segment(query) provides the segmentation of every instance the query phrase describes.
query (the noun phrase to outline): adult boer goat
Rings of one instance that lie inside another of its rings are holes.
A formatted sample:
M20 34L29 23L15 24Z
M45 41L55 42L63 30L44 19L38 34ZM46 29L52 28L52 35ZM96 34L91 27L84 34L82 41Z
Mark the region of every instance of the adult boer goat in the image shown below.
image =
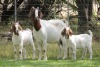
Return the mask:
M33 49L33 59L35 59L35 48L33 39L32 32L31 30L27 28L26 30L23 30L19 23L20 22L15 22L17 23L13 23L11 27L10 32L12 32L13 33L12 38L12 40L14 48L15 55L15 59L17 59L17 46L19 46L19 50L20 58L18 59L22 60L23 58L22 53L22 51L24 55L24 59L26 59L26 48L25 50L26 47L25 46L29 44L32 45Z
M44 56L44 60L47 60L47 54L46 56L47 48L47 43L56 43L65 45L65 43L62 43L60 39L61 32L65 27L66 29L66 24L61 20L57 19L49 20L45 20L41 19L42 15L42 13L39 9L32 7L28 15L33 25L33 35L36 40L37 46L38 44L39 54L39 58L37 59L41 60L42 58L42 49L43 47ZM59 53L58 58L61 58L61 45L59 45ZM67 58L66 57L66 50L64 50L64 55L63 59ZM42 44L42 48L41 46ZM52 49L54 49L53 47ZM64 47L65 49L65 46Z
M67 43L67 47L70 47L72 50L72 59L76 60L76 49L79 48L83 49L83 53L81 58L82 60L85 56L87 51L87 49L90 55L90 59L92 59L92 37L93 35L91 31L89 30L88 29L89 34L85 34L73 35L73 32L72 31L68 26L67 29L63 29L62 33L62 37L64 37L64 35L67 39L66 38L68 45ZM62 39L63 39L64 38L62 38Z

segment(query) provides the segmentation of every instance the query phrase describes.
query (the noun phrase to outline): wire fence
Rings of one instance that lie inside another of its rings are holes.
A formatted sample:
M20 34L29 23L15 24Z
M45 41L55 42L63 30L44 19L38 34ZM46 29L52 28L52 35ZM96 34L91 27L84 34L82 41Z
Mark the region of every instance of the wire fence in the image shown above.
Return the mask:
M12 45L11 38L10 40L8 36L5 35L9 32L10 28L10 25L6 26L0 26L0 59L14 59L14 50L13 52L14 48L13 50L13 43ZM20 21L22 21L23 25L24 23L25 21L26 26L25 25L22 27L26 28L27 27L31 28L32 30L32 26L29 25L28 27L27 25L26 23L29 22L27 15L27 12L26 14L24 13L23 12L25 11L30 11L28 10L24 10L24 11L21 13L15 13L18 15L14 15L14 13L10 18L9 17L10 21L7 21L5 19L5 21L0 21L1 22L11 22L15 20L15 17L18 17L16 19ZM94 40L93 38L93 47L92 45L93 51L93 59L99 59L100 57L100 50L99 52L100 48L100 41L95 40L97 39ZM47 54L49 58L53 58L51 57L57 58L58 52L58 48L57 44L50 45L49 43L48 47L48 51ZM72 9L67 5L65 6L64 6L66 10L62 10L66 13L67 18L68 17L71 15L77 15L77 11L75 11ZM75 34L77 34L77 18L75 18L69 21L73 23L70 23L73 30L74 30ZM27 46L27 55L29 59L32 58L32 50L31 46ZM82 52L83 51L79 49L78 51L77 49L77 57L79 58L81 56ZM95 12L97 12L97 8L100 7L98 5L94 3L93 5L96 5L93 7ZM99 33L97 30L95 34L96 36L97 32L100 36L100 30ZM56 18L60 18L60 15L58 14ZM86 58L89 57L89 54L87 54ZM15 11L15 10L18 11L17 9L13 10L11 11ZM8 16L10 15L3 15L7 17ZM52 10L58 10L56 8ZM36 51L37 49L37 45L35 45L36 47ZM94 21L96 20L93 21L98 22L98 20ZM38 56L38 51L36 53ZM0 16L1 16L1 12L2 13L1 11ZM51 49L54 48L55 47L55 49ZM45 9L44 11L46 11ZM51 15L52 17L52 14ZM0 18L1 20L1 17Z

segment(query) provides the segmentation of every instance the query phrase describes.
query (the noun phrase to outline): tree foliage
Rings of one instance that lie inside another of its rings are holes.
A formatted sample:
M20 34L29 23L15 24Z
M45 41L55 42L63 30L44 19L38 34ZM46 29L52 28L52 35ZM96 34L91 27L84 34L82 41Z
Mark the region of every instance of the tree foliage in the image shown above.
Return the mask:
M20 17L20 15L24 15L27 16L27 14L28 14L30 9L32 6L41 8L41 9L43 13L44 17L48 17L47 16L51 10L54 6L53 5L55 2L55 0L17 0L17 12L19 16L17 17ZM14 16L14 9L15 9L14 5L15 7L14 0L4 0L4 2L0 1L1 6L2 4L2 9L1 22L2 20L1 24L8 24L9 19L13 14ZM13 4L11 5L8 9L9 4Z
M1 22L2 20L1 24L6 24L7 26L9 18L9 17L14 14L14 0L4 0L3 4L2 1L2 0L0 2L1 6L2 4L2 9ZM19 6L23 1L24 0L19 0L18 2L17 0L17 5L18 3L17 7L19 7ZM11 4L12 4L10 8L9 5Z
M92 6L93 0L76 0L76 2L78 9L78 29L79 33L83 33L89 29L89 21L91 21L92 13Z
M44 17L44 18L48 19L49 18L55 18L54 13L56 13L60 11L62 6L62 2L63 3L67 5L69 5L69 8L70 6L73 10L78 11L78 31L82 33L84 33L88 28L89 30L88 25L89 27L89 21L91 21L92 11L92 6L93 0L73 0L73 3L74 1L77 5L77 6L74 4L69 3L70 0L17 0L17 15L18 13L17 17L24 18L24 15L26 18L28 14L30 9L32 6L37 7L39 7L43 13ZM1 1L3 0L0 0L0 5L1 3L3 10L2 8L1 22L2 20L1 24L6 24L10 23L8 22L10 17L13 15L14 15L14 7L15 9L14 4L14 0L4 0L4 2ZM9 8L7 7L11 4L12 4ZM100 2L100 0L96 0L99 2Z

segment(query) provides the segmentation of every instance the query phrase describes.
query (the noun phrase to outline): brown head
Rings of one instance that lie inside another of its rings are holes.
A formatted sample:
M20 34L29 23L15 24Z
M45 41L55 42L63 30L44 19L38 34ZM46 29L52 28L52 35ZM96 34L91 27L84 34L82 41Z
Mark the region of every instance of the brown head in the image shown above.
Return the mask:
M43 17L42 11L40 10L39 9L39 8L32 7L30 10L29 14L28 15L29 18L32 22L34 19L38 19L38 18L42 19Z
M14 23L13 21L11 28L10 27L10 32L14 33L15 35L19 35L19 31L23 30L19 23L19 22Z
M39 8L32 7L30 10L29 14L28 15L28 16L32 23L36 31L40 31L39 30L41 27L40 20L43 16L42 11L41 13L41 9L40 11Z
M73 34L72 30L68 27L66 28L64 28L61 33L61 35L66 37L68 40L70 35L71 36Z
M74 33L73 32L69 27L67 27L66 32L68 39L69 37L70 36Z

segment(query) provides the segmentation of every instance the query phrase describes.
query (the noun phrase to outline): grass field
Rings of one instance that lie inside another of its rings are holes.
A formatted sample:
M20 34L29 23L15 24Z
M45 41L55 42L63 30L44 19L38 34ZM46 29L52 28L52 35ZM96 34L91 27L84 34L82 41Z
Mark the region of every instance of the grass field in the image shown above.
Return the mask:
M0 67L100 67L100 42L94 41L93 39L93 59L91 60L87 59L89 58L89 54L87 54L84 60L80 60L80 59L82 52L81 54L81 50L77 50L77 60L71 60L71 57L67 58L69 59L63 60L58 60L57 58L58 52L58 48L57 44L48 44L47 51L48 60L47 61L41 60L42 61L37 60L38 58L38 50L36 53L36 59L34 60L30 59L32 58L32 50L28 50L33 48L30 47L32 46L26 46L28 47L27 50L27 57L29 57L25 60L14 60L14 55L12 43L11 41L7 41L5 38L1 38L0 41ZM0 27L0 33L4 33L9 31L9 27Z
M100 67L100 60L94 59L96 60L56 60L50 59L46 61L40 60L42 61L36 60L24 60L18 61L20 60L15 61L10 59L4 59L0 60L0 67Z

